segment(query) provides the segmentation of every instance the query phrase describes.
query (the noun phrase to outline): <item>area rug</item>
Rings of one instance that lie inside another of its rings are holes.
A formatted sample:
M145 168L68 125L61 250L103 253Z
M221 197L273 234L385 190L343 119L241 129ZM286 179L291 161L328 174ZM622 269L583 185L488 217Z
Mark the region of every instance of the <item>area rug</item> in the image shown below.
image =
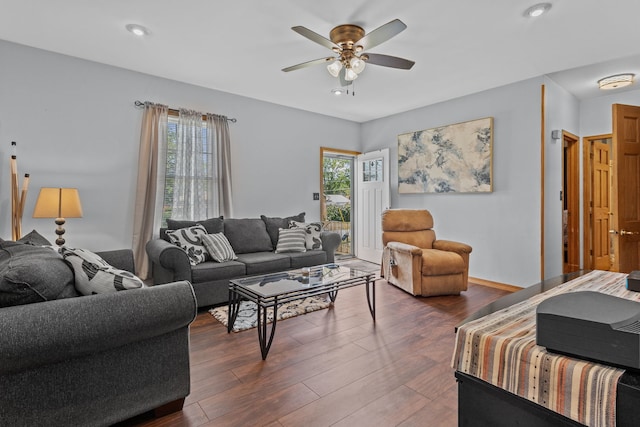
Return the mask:
M277 314L277 319L280 320L289 318L315 311L329 307L331 303L328 297L324 296L313 296L300 300L278 305ZM234 324L233 331L237 332L253 328L257 326L257 305L249 301L241 301L238 315ZM209 310L213 317L227 327L228 321L228 305L217 307ZM273 321L273 309L267 309L268 324Z

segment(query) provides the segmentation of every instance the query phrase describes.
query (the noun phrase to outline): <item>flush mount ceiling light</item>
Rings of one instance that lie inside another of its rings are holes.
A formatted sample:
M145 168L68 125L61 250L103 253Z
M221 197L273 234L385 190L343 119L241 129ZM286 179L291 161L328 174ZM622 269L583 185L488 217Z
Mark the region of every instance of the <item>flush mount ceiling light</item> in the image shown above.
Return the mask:
M125 27L127 30L137 36L141 37L149 34L149 30L143 26L138 24L127 24Z
M551 3L540 3L535 5L534 5L525 10L524 15L524 16L529 17L538 17L547 12L551 9L552 5Z
M609 76L601 79L597 82L600 89L604 90L608 90L615 89L631 85L633 82L634 74L628 73L624 73L626 74L621 74Z

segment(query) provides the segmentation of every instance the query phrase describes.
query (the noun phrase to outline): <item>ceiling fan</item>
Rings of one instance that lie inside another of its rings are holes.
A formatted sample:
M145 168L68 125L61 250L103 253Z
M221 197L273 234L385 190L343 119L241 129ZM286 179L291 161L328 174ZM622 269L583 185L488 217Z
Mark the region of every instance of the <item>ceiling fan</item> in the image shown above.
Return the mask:
M338 56L324 57L285 68L281 71L288 72L315 65L329 63L327 69L331 75L340 79L342 86L350 85L364 69L366 63L393 68L409 70L414 65L414 61L387 55L364 52L388 40L403 31L408 26L398 19L395 19L368 33L361 26L350 24L340 25L332 29L328 39L302 26L294 26L292 30L309 39L332 50Z

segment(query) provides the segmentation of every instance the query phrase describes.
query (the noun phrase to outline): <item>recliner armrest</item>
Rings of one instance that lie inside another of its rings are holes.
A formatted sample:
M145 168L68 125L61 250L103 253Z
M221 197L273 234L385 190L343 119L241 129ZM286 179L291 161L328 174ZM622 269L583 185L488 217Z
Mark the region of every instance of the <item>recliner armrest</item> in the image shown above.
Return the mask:
M455 252L461 254L468 254L472 252L472 247L466 244L458 242L446 240L435 240L433 243L433 249L443 250L444 251Z
M398 242L388 242L387 245L388 248L399 253L404 253L412 255L422 255L422 249L418 247L404 243Z

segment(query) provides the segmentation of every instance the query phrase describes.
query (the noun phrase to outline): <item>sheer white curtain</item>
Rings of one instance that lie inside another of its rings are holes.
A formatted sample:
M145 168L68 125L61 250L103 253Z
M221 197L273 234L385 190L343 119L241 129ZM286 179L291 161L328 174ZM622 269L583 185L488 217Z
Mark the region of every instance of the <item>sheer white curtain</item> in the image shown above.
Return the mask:
M196 220L209 218L214 215L213 207L210 196L213 189L212 181L214 176L213 153L207 139L205 124L202 119L202 113L190 110L180 109L177 127L177 135L175 157L175 178L173 188L173 202L171 214L172 219L181 219Z
M164 177L165 157L163 153L166 146L167 134L168 106L145 102L141 130L138 165L138 171L133 228L133 239L132 243L137 273L141 278L146 279L150 276L149 264L145 249L145 245L153 236L154 231L158 229L161 217L164 191L162 184L158 185L158 176Z
M173 202L171 215L172 219L197 220L223 215L228 217L232 216L230 157L230 142L227 117L208 114L205 121L202 113L190 110L180 109L178 122L175 161L175 178L173 186Z

